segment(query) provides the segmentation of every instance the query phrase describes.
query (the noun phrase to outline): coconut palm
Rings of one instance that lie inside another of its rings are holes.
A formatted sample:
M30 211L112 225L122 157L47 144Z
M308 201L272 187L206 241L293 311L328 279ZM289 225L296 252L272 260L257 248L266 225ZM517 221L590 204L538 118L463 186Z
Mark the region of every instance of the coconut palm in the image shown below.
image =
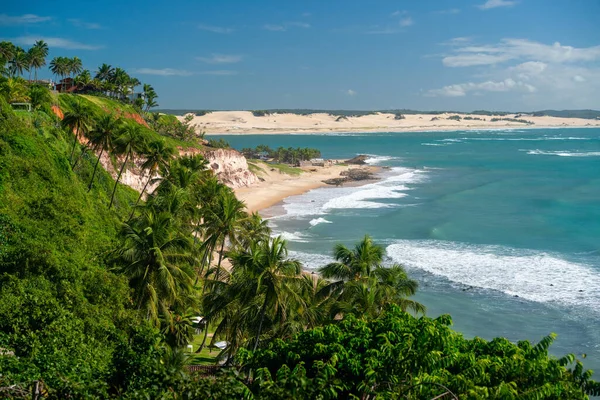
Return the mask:
M37 73L38 69L46 65L46 58L48 54L49 49L47 43L42 40L38 40L29 50L29 57L30 67L34 69L35 73L34 78L37 82Z
M95 79L97 79L101 81L102 82L108 81L111 77L114 72L114 68L108 64L104 63L99 67L97 73L96 71Z
M268 239L270 237L271 231L270 227L268 225L268 221L263 219L259 214L255 212L250 215L242 221L241 226L240 245L243 247L249 247L253 241L259 241Z
M91 129L93 120L91 110L79 100L76 100L72 105L71 109L64 114L64 117L61 123L63 127L67 128L74 133L74 140L70 158L70 163L73 164L73 158L77 145L82 137Z
M245 282L250 290L244 290L245 294L254 292L254 297L258 297L263 301L260 307L258 324L253 349L258 347L266 315L268 311L272 319L277 319L281 322L285 321L288 311L289 297L294 295L291 282L299 277L301 270L301 265L299 261L287 258L287 252L286 241L280 237L253 243L248 249L239 249L229 254L234 274L241 274L240 282Z
M1 42L0 43L0 59L5 60L3 61L7 62L13 58L16 51L16 46L12 43L7 41L3 41Z
M408 277L402 266L395 264L388 269L382 266L384 252L383 247L375 244L369 236L365 236L352 250L341 244L334 246L334 254L335 262L322 267L319 271L324 278L332 280L326 289L338 299L338 304L332 308L333 313L361 312L373 314L381 310L384 305L390 303L400 304L405 310L410 309L416 312L425 312L425 307L419 303L406 299L406 297L414 295L417 289L417 282Z
M92 80L91 75L89 70L85 70L75 77L74 82L78 89L82 89L91 84Z
M147 318L153 322L158 323L159 314L167 315L170 306L178 303L185 292L191 290L191 272L185 268L189 259L190 239L174 227L175 219L169 212L156 212L149 207L144 209L141 215L133 221L123 224L121 235L123 243L117 254L121 264L118 270L130 278L130 284L134 291L134 301L137 308L145 311Z
M134 77L130 77L128 84L131 89L130 88L130 92L132 96L131 101L133 102L135 101L134 97L135 91L135 87L140 85L141 83L138 79Z
M48 88L42 85L35 84L30 87L29 94L31 104L34 109L38 109L44 105L50 105L52 101L52 97Z
M149 143L145 152L146 158L141 167L144 170L148 173L148 178L131 212L130 219L133 215L134 211L146 190L146 189L152 178L161 167L166 168L170 161L176 153L175 148L167 145L164 140L156 140L150 143Z
M144 96L146 103L146 110L144 111L149 112L150 108L158 106L158 102L157 104L155 100L158 97L154 89L151 85L147 84L143 84L143 90Z
M92 189L93 183L98 165L104 152L113 149L113 141L121 126L118 120L113 115L105 114L98 119L94 128L90 133L90 144L97 150L99 147L100 151L94 167L93 173L88 186L88 192Z
M23 75L23 71L30 71L29 55L21 48L17 47L17 48L13 55L12 59L9 60L9 70L14 78L15 75Z
M237 242L241 231L241 224L243 219L247 218L247 214L244 210L246 205L236 198L232 190L222 190L219 197L210 206L203 209L204 226L206 235L203 247L205 247L204 255L210 255L217 247L220 243L220 248L216 272L216 278L218 281L221 271L221 264L223 257L225 244L227 239L233 247Z
M67 61L68 70L68 74L69 76L73 75L74 76L82 72L83 71L82 62L79 58L75 56Z
M108 208L110 209L113 203L117 187L125 167L130 157L133 153L141 148L144 141L142 134L142 130L140 126L136 124L129 124L121 131L115 141L114 152L118 154L125 155L125 158L119 171L113 190Z
M50 65L50 69L53 74L58 78L59 77L63 79L70 74L71 69L70 63L70 59L63 57L56 57L51 60Z

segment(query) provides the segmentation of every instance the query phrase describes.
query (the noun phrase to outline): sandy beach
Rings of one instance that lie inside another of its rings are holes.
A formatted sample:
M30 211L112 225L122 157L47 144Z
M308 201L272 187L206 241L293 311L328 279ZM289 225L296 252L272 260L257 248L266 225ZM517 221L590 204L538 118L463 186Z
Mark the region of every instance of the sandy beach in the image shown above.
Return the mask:
M303 172L298 175L290 175L280 172L276 169L268 167L268 164L260 163L260 167L264 170L257 174L262 180L262 181L249 187L235 189L236 196L241 200L245 202L249 212L256 212L272 206L280 202L287 197L301 194L313 189L320 187L330 186L321 181L339 177L341 172L354 168L365 168L364 166L350 165L335 165L328 167L311 167L303 168ZM375 167L369 167L374 173L379 169ZM362 182L352 182L347 185L354 185L359 184ZM364 181L365 184L370 181Z
M394 114L388 113L376 113L368 115L352 117L341 117L324 113L318 113L306 115L287 114L273 114L262 116L255 116L249 111L215 111L204 115L194 117L191 123L197 125L199 131L209 134L271 134L294 133L364 132L403 132L457 130L520 128L600 127L600 120L576 118L560 118L556 117L523 115L489 116L448 113L435 115L431 114L423 114L405 115L403 119L396 119ZM521 120L529 123L515 121Z

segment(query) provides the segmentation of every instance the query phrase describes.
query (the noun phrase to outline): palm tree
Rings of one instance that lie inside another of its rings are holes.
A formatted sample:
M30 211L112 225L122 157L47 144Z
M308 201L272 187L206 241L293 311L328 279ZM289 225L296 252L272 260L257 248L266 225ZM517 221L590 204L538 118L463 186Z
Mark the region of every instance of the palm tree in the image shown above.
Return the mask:
M29 50L30 66L35 71L34 78L37 82L37 73L38 69L46 65L46 58L48 54L49 49L47 43L42 40L38 40Z
M134 292L134 301L138 309L145 310L148 319L157 323L159 314L167 315L170 306L177 303L185 293L191 290L191 272L185 268L189 259L189 251L191 244L189 238L174 227L175 219L169 212L156 212L149 207L144 209L140 217L130 223L123 224L121 235L123 243L117 254L121 264L118 270L128 276Z
M97 79L101 81L102 82L108 81L111 77L114 72L114 68L108 64L104 63L99 67L97 73L96 71L95 79Z
M138 79L134 77L130 77L129 84L129 85L131 88L131 96L132 94L131 102L133 103L135 100L134 96L135 92L135 87L140 85L141 83Z
M74 76L82 72L83 71L82 62L79 58L75 56L74 58L68 59L67 65L68 65L69 76L73 75Z
M0 59L5 60L3 61L7 62L13 58L16 51L16 46L12 43L8 41L3 41L1 42L0 43Z
M425 307L419 303L406 299L407 296L414 295L418 286L416 281L409 279L402 266L396 264L387 269L381 265L384 253L383 247L375 244L369 236L365 236L352 250L341 244L334 246L334 254L335 262L322 267L319 271L324 278L334 280L328 286L327 290L338 299L339 303L333 308L339 312L355 312L359 309L379 311L386 303L397 303L405 309L409 308L418 313L425 311Z
M144 96L146 103L146 110L144 111L149 112L150 108L158 106L158 102L157 104L155 100L158 97L154 89L151 85L147 84L143 84L143 90Z
M84 70L79 75L75 77L74 82L78 89L82 89L91 84L92 80L91 75L89 70Z
M90 133L90 141L93 146L96 149L100 148L100 153L94 167L93 173L88 188L88 192L92 189L93 183L97 168L104 151L111 150L113 147L113 143L114 137L121 127L119 121L109 114L105 114L99 118L94 128Z
M73 158L76 147L79 142L79 139L89 131L92 125L92 113L90 109L79 100L74 102L70 110L66 112L62 121L62 126L67 128L74 133L74 141L70 158L70 163L73 164Z
M71 64L72 60L68 58L64 57L56 57L50 61L50 69L53 74L58 78L59 76L62 80L71 73Z
M29 58L28 54L22 49L17 47L16 51L13 55L12 59L9 60L9 69L13 77L16 75L22 75L24 71L29 71L30 67Z
M140 126L136 124L128 124L121 132L119 136L115 141L115 145L114 149L117 154L125 154L125 158L119 171L111 197L111 200L108 208L110 209L114 201L114 198L119 181L130 156L141 147L143 143L142 130Z
M130 219L133 215L134 211L146 190L146 189L152 178L152 176L156 174L160 167L167 167L171 159L176 153L175 148L167 145L164 140L156 140L148 144L146 151L146 159L140 168L148 172L148 178L131 212Z
M225 243L228 239L231 245L235 245L238 239L241 229L241 223L247 216L244 203L236 198L232 190L222 190L220 196L215 201L215 203L205 209L203 213L206 236L203 246L206 248L205 255L210 255L220 243L220 249L216 272L216 280L220 279L221 265Z
M263 300L260 308L258 325L253 350L258 347L266 314L268 309L270 314L282 321L286 319L287 307L287 296L294 296L290 283L294 278L298 278L301 271L300 261L287 259L286 241L279 236L270 240L255 242L247 249L240 249L231 253L230 257L234 274L240 269L243 276L243 280L253 289L255 297L259 297Z
M252 241L260 241L268 239L270 237L271 231L270 227L268 225L268 221L263 219L256 211L250 215L242 221L241 226L240 245L243 247L249 247Z

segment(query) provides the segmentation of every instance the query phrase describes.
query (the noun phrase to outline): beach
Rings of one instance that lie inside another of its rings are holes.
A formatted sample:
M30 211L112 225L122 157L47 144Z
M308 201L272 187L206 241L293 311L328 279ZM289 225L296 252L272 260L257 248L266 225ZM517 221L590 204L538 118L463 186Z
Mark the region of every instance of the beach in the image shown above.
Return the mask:
M412 132L496 129L517 128L555 128L578 127L600 127L600 120L577 118L565 118L519 114L513 114L501 116L492 116L458 113L428 114L407 114L400 117L395 114L375 112L371 114L359 116L341 116L324 113L318 113L303 115L288 113L255 116L251 111L213 111L201 116L195 116L191 123L196 126L198 131L207 134L252 134L315 133L350 132Z
M355 165L334 165L327 167L308 167L302 168L303 172L298 175L292 175L280 172L277 168L269 168L269 164L261 163L260 167L262 170L257 173L261 181L250 186L235 189L236 196L245 203L249 212L257 212L274 205L282 201L289 196L299 195L316 188L329 186L336 187L322 182L325 180L339 177L342 172L357 168L364 168L366 167ZM361 182L351 182L344 185L346 186L359 184ZM373 172L376 172L378 168L366 166Z

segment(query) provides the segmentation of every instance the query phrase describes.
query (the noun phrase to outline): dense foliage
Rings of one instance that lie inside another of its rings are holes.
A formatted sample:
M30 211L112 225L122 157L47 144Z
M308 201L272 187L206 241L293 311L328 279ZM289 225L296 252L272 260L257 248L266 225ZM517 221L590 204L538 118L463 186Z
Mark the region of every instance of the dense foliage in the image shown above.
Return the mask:
M293 164L300 161L304 161L321 157L321 153L318 149L310 148L293 148L291 147L287 148L280 147L276 149L273 149L266 145L259 145L254 148L245 148L241 150L242 154L246 157L251 159L266 158L282 163Z

